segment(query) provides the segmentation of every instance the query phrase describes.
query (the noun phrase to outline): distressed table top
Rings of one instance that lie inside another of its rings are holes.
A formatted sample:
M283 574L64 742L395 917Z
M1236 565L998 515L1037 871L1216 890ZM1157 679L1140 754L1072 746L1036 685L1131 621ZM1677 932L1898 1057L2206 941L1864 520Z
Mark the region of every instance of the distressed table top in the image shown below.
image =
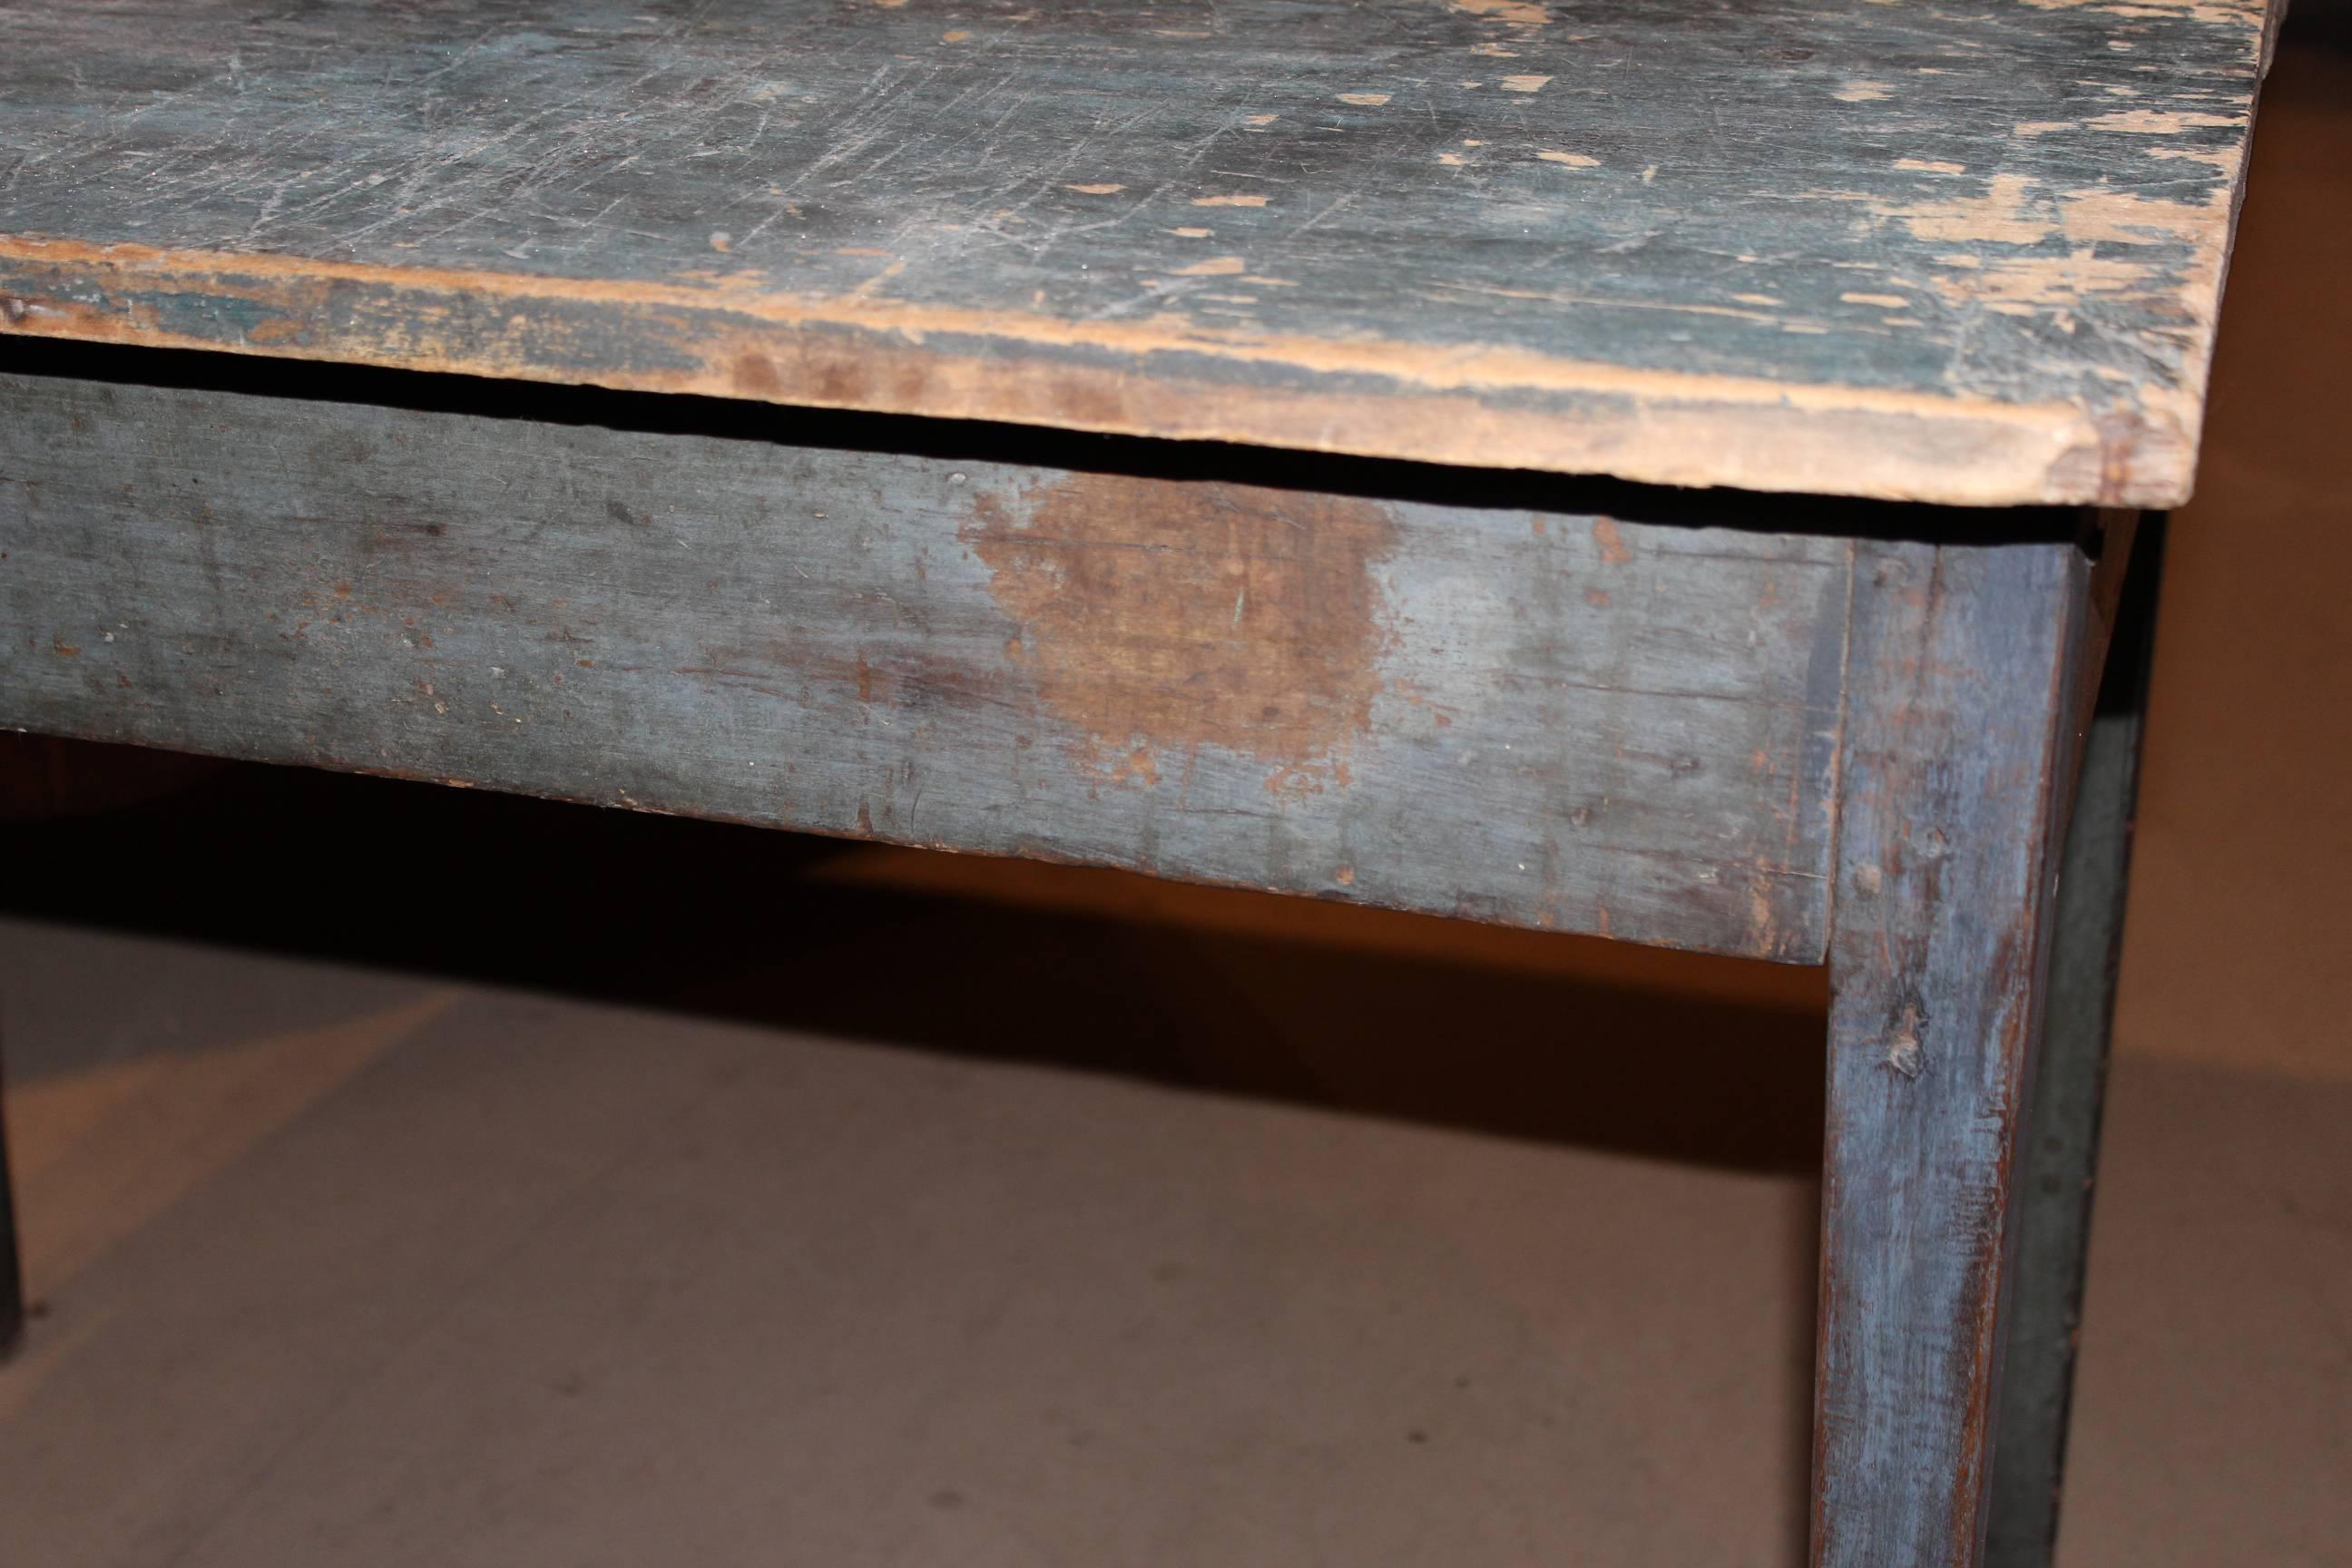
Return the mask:
M2262 0L1956 0L1940 6L1853 0L1181 0L1112 7L1029 0L151 0L67 5L0 3L0 328L490 374L1702 484L1982 503L2172 504L2189 491L2222 276L2265 41Z

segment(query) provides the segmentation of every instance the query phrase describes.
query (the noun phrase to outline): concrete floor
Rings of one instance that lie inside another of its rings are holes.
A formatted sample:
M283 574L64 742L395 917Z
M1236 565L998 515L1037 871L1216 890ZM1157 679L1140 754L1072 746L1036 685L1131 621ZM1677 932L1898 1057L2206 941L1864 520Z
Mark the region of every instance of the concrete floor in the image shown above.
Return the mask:
M0 1564L1787 1564L1801 1561L1819 1100L1820 975L1043 868L875 850L353 780L231 769L156 802L0 838L0 1005L28 1273L46 1311L0 1382ZM2352 822L2340 808L2352 658L2337 602L2352 571L2340 368L2352 329L2352 55L2293 42L2271 82L2225 329L2202 493L2173 531L2062 1556L2064 1568L2352 1561L2352 1052L2346 1006Z

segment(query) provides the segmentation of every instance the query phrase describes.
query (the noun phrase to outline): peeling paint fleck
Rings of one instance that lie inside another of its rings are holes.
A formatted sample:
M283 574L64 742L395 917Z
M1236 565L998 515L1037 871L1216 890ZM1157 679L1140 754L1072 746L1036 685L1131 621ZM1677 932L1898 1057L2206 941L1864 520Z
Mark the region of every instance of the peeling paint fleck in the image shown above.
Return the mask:
M2198 112L2135 110L2106 113L2081 122L2084 129L2152 135L2174 135L2192 129L2237 127L2245 124L2243 117Z
M1541 26L1549 25L1552 19L1547 8L1534 0L1451 0L1452 8L1460 12L1500 21L1517 26Z

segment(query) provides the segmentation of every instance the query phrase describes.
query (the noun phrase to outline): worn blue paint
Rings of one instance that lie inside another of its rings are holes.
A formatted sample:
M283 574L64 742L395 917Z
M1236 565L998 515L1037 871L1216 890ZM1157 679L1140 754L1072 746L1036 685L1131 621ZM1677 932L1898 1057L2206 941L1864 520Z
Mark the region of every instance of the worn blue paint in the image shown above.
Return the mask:
M2071 750L2085 599L2085 563L2071 544L2021 544L1991 548L1867 542L1856 546L1837 845L1816 1438L1815 1568L1971 1567L1982 1545L2006 1271L2014 1239L2013 1176L2052 930L2059 790Z

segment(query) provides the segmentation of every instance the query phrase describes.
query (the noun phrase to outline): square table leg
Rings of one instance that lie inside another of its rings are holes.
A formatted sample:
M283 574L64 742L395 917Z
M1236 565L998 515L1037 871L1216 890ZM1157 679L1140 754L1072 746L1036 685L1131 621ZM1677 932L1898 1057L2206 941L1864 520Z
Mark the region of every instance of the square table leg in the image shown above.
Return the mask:
M2132 542L2129 571L2076 781L2062 863L2044 1024L2028 1114L2029 1136L2019 1151L2017 1252L1997 1417L1986 1562L1989 1568L2047 1568L2055 1542L2105 1080L2121 949L2143 725L2162 557L2162 520L2142 520Z
M20 1256L16 1224L14 1198L5 1114L5 1081L0 1081L0 1359L11 1354L21 1342L26 1317ZM0 1060L0 1080L5 1080L5 1062Z
M1983 1552L2002 1337L2015 1244L2019 1159L2053 931L2060 837L2088 639L2088 562L2068 542L1968 545L1868 541L1856 545L1840 776L1840 826L1830 960L1832 992L1812 1527L1815 1568L1972 1568Z

